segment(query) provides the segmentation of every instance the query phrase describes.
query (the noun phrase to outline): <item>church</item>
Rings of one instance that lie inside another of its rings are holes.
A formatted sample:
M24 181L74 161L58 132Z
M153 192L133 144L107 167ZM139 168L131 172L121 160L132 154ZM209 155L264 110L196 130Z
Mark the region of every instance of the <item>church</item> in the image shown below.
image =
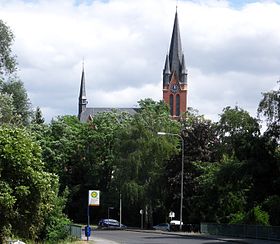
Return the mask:
M169 106L170 112L170 116L174 119L178 119L186 112L187 106L187 77L188 75L185 62L184 55L182 49L178 17L177 10L176 10L169 52L166 56L163 72L163 90L162 88L164 102ZM115 110L122 112L126 112L132 114L132 115L138 112L138 108L117 108L87 107L87 103L88 103L86 95L84 66L83 69L81 78L80 89L78 107L78 119L82 122L90 121L96 114L104 112L109 112Z

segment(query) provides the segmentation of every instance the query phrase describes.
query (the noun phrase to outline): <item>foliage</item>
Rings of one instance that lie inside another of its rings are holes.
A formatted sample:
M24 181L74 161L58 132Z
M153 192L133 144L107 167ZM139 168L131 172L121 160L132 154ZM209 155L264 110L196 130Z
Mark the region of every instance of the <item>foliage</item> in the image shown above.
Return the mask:
M244 220L246 215L245 214L244 212L240 211L236 212L238 213L232 214L231 218L229 222L231 224L244 224Z
M0 75L5 74L3 73L9 74L13 73L16 69L16 62L15 57L12 53L11 48L14 38L14 36L12 32L8 26L1 20L0 21L0 34L1 38L0 45Z
M205 119L203 115L199 115L198 112L189 108L186 119L182 121L182 134L184 138L186 146L185 150L185 154L189 161L203 161L212 162L216 161L217 153L218 142L217 135L217 128L216 124L207 119Z
M69 231L67 227L70 223L70 221L67 217L62 211L64 208L66 204L67 198L69 193L67 187L63 195L54 199L53 206L53 208L49 215L46 219L45 238L43 239L47 239L50 242L58 242L58 241L67 239L69 236Z
M222 111L224 112L220 115L220 119L218 123L218 137L220 141L221 146L220 151L221 154L225 153L229 155L234 155L241 160L245 159L248 154L251 150L251 142L260 135L259 125L257 119L251 117L248 112L238 107L233 108L227 107Z
M171 120L166 105L162 102L157 103L149 99L139 101L140 111L134 115L131 121L124 130L120 130L116 144L117 148L116 151L119 152L117 160L116 181L124 197L127 208L135 209L137 212L141 209L145 209L146 215L146 222L151 225L153 224L152 216L159 208L166 216L167 211L165 208L164 201L166 194L165 186L167 182L164 174L167 160L175 153L178 152L177 147L180 148L180 143L177 137L165 137L159 138L156 132L163 131L173 133L178 133L179 125L176 121ZM130 220L133 223L131 216L127 216Z
M0 124L8 124L12 122L14 117L13 118L14 110L13 103L13 99L11 95L5 94L0 93Z
M181 121L181 132L184 142L184 153L185 157L184 164L184 204L184 222L199 222L199 219L193 215L193 208L190 200L197 192L197 184L195 178L200 174L192 163L195 162L216 162L218 141L217 138L217 132L216 125L209 120L205 119L204 116L198 114L198 112L190 108L189 109L186 118ZM168 208L174 211L179 209L181 180L181 154L172 157L167 163L166 174L168 181L168 196L166 204Z
M224 157L220 163L195 163L195 165L200 174L195 180L198 187L197 193L192 200L192 206L195 206L193 210L194 213L199 216L201 221L206 221L222 223L228 223L232 214L239 212L245 209L246 205L247 192L249 191L251 182L246 176L244 169L244 164L235 158Z
M269 92L263 93L263 97L259 104L258 111L258 115L263 115L266 119L267 124L268 128L266 133L267 133L269 137L274 138L279 142L280 136L280 81L278 81L278 90L273 90Z
M54 209L60 208L54 204L57 202L58 183L58 179L56 175L48 173L44 170L44 165L41 159L41 150L37 143L34 142L32 136L24 129L5 127L0 127L0 182L1 186L0 195L0 211L1 215L0 234L2 241L8 230L12 230L14 234L27 239L31 239L35 240L39 238L44 238L45 229L47 228L46 219L53 214Z
M244 222L245 224L258 225L269 225L269 216L267 212L263 211L260 207L261 206L257 206L248 211L248 212L245 217Z
M40 108L40 107L37 106L37 107L33 115L33 117L31 123L39 124L43 124L45 121L43 117L42 112Z
M268 124L270 124L274 122L274 121L278 121L279 123L280 117L280 92L280 81L278 81L279 85L278 90L271 90L273 91L263 93L263 97L259 104L258 112L259 114L263 114L267 119Z
M269 220L270 224L276 226L280 226L280 196L278 195L271 195L263 202L262 206L265 211L269 214Z
M9 80L0 84L0 93L9 95L12 97L12 101L13 111L14 116L18 117L17 121L18 120L20 120L22 124L26 125L30 122L30 118L32 113L30 108L31 106L30 102L28 98L27 93L22 82L20 80L13 78L14 79L9 79Z
M230 224L240 224L259 225L269 225L269 214L261 209L260 206L256 206L248 211L247 213L243 212L240 211L233 215L230 221Z

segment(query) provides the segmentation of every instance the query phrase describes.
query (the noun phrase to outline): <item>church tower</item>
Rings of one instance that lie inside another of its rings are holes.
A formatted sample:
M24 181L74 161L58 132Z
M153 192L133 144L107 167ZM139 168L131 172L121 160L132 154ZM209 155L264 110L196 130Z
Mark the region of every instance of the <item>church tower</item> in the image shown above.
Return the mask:
M187 106L187 71L185 63L184 55L182 49L180 33L178 19L177 10L176 10L174 23L170 46L169 50L169 54L167 54L163 71L163 99L165 103L169 105L170 109L170 114L174 119L178 119L182 114L186 112Z
M82 74L81 78L80 89L79 97L78 112L78 116L79 120L81 120L81 116L83 112L84 113L87 109L86 107L87 103L86 93L85 84L85 80L84 67L84 63L83 65Z

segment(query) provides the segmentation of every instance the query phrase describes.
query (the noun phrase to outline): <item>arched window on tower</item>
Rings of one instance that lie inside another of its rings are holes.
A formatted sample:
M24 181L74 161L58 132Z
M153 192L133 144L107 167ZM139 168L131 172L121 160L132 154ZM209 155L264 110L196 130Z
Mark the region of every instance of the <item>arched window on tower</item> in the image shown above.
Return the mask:
M180 116L180 96L178 93L176 96L176 116Z
M174 113L173 110L173 101L174 97L173 99L173 94L170 94L169 100L170 112L170 113L172 117Z

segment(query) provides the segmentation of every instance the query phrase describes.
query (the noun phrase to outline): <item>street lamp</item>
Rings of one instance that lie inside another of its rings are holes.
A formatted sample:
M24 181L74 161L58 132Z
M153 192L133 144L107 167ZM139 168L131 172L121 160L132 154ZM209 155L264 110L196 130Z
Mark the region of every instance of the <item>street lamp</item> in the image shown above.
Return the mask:
M180 231L182 231L182 224L183 206L183 186L184 168L184 141L183 137L179 134L170 133L164 132L157 132L158 135L165 136L165 135L172 136L176 136L180 138L181 140L181 145L182 149L181 156L182 154L181 165L181 185L180 202Z

